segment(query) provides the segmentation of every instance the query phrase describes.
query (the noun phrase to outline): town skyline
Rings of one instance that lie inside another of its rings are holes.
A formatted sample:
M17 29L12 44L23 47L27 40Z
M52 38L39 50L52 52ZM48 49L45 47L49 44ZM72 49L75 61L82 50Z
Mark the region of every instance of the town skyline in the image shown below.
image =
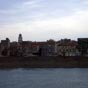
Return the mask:
M66 40L64 39L69 40L76 41L80 38L78 37L77 39L65 38L63 38L56 40L52 38L44 40L37 41L36 38L34 41L32 40L24 40L24 36L20 33L19 33L16 40L10 40L10 38L8 36L0 40L1 43L2 40L9 39L11 43L12 42L18 42L19 40L19 35L21 35L22 39L22 41L26 41L36 42L44 42L52 40L50 41L55 41L58 42L56 41ZM79 37L81 38L83 37ZM87 38L87 37L86 36L86 38Z

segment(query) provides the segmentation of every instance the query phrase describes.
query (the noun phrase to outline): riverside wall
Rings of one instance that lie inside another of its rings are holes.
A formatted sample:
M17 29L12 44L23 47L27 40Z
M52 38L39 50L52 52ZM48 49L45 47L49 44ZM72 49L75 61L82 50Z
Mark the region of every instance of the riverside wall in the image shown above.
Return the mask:
M0 57L0 68L88 68L88 57L64 57L54 56L50 57L52 56L48 57L41 57L35 56L33 57Z

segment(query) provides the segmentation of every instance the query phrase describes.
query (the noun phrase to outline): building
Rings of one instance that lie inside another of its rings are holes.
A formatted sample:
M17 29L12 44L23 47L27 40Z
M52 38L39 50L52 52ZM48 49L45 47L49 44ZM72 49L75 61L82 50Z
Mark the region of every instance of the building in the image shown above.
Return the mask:
M80 53L80 55L84 56L88 56L88 38L78 38L78 49Z
M78 56L79 54L78 50L77 49L77 42L75 41L73 41L69 39L63 39L57 42L57 52L58 56Z
M51 39L49 40L45 41L47 42L42 42L40 46L40 55L43 56L55 56L56 54L56 52L55 41Z
M31 46L31 50L33 55L39 55L39 48L41 44L40 42L32 42Z
M1 47L1 42L0 44L0 56L3 56L1 55L2 53L1 50L2 52Z
M23 39L22 34L19 34L18 41L18 43L22 43Z
M11 42L10 45L10 56L17 56L18 50L18 43L16 42Z
M37 55L42 56L58 56L56 55L61 56L77 56L81 55L88 56L88 38L78 38L78 42L70 39L62 39L59 41L57 41L57 42L52 39L42 42L37 42L27 41L23 41L23 39L22 34L19 34L18 38L18 42L14 41L16 42L11 42L11 44L9 38L4 39L6 40L1 40L0 47L0 56L39 56Z
M9 56L10 54L10 42L9 38L6 38L6 40L1 40L1 45L0 54L3 56Z
M31 49L31 41L23 41L22 44L22 56L30 56L32 54Z

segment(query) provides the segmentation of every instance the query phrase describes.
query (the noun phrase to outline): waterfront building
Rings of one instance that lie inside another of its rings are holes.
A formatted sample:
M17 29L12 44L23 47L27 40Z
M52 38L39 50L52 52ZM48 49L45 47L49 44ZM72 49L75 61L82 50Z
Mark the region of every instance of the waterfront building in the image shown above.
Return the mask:
M78 42L70 39L62 39L59 41L57 41L57 42L52 39L42 42L37 42L27 41L23 41L23 39L22 34L19 34L18 38L18 42L11 42L11 44L9 38L6 38L6 40L1 40L0 47L0 56L27 56L25 57L30 56L39 56L37 55L42 56L58 56L56 55L61 56L77 56L81 55L88 56L88 38L78 38Z
M32 42L30 41L23 41L23 39L22 34L19 34L18 41L18 46L17 51L18 49L18 55L16 56L28 56L32 55L32 50L31 45L32 47Z
M37 55L38 55L39 51L40 42L32 42L31 47L32 54Z
M40 46L40 50L41 56L55 56L56 55L56 51L55 47L56 49L55 45L55 41L54 41L50 39L50 40L45 41L47 42L42 42Z
M5 56L9 56L10 54L10 42L9 38L6 38L6 40L1 40L1 51L0 49L1 55Z
M16 42L11 42L10 45L10 56L17 56L18 50L18 43Z
M57 49L56 45L56 41L52 39L51 39L47 41L49 50L48 49L49 56L56 56L57 52L56 47Z
M42 56L48 56L48 46L46 42L42 42L39 48L39 55Z
M30 56L32 54L31 51L31 41L23 41L22 44L22 56Z
M78 50L77 49L77 42L75 41L73 41L69 39L64 39L59 41L58 40L57 48L57 52L58 56L78 56L79 54Z
M0 56L2 56L1 53L1 42L0 45Z
M78 49L80 53L80 55L84 56L88 56L88 38L78 38Z

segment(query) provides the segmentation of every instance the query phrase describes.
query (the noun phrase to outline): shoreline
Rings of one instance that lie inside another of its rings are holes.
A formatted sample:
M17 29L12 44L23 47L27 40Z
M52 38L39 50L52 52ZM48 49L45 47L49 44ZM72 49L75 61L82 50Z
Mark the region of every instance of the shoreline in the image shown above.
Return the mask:
M88 57L81 57L77 56L71 57L73 56L68 57L64 57L54 56L43 57L33 56L35 57L31 56L29 57L0 57L0 69L9 68L13 68L11 69L16 68L88 68Z

